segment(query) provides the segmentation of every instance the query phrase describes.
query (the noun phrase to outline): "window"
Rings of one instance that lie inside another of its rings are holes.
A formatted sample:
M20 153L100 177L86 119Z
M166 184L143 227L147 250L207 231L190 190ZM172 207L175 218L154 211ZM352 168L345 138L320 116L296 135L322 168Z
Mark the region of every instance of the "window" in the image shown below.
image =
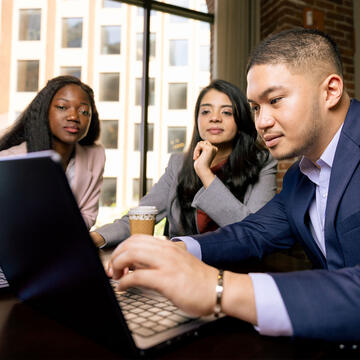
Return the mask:
M121 26L102 26L101 29L101 54L120 54L121 31Z
M169 83L169 90L168 94L169 104L169 108L170 110L181 109L186 109L187 105L187 84L185 83Z
M17 91L22 92L34 92L38 91L39 71L39 60L18 60L17 65Z
M81 67L79 66L65 66L60 68L60 74L63 75L70 75L78 78L81 79Z
M153 78L149 78L149 105L154 105L155 103L155 79ZM136 106L141 105L141 96L142 84L142 80L141 78L137 78L136 81L136 87L135 100L135 104Z
M133 180L133 199L134 201L138 201L140 199L139 194L139 180L140 179L136 178L134 179ZM148 191L150 190L153 184L153 180L148 178L147 180L146 178L146 187Z
M147 150L149 151L153 151L153 147L154 129L154 124L150 123L148 123L147 136L147 143L148 147ZM140 145L139 147L140 141L140 124L135 124L134 128L135 132L134 137L134 151L139 151L140 149Z
M106 8L119 8L121 7L121 3L117 1L113 0L103 0L103 7Z
M117 183L116 185L117 179L114 177L104 177L100 195L100 206L109 207L111 207L116 205L116 203Z
M185 8L189 8L189 0L165 0L167 1L163 1L172 5L180 6ZM188 22L188 19L184 17L174 15L170 15L169 19L171 23L184 23Z
M206 46L200 46L200 71L209 71L210 69L210 58L209 56L210 50L208 45L204 45Z
M169 62L170 66L184 66L188 65L188 40L170 40L170 45L169 47L170 51L169 58Z
M136 60L138 61L142 61L143 45L143 33L137 33L136 36L136 45L137 43L136 52ZM154 33L150 33L150 59L154 59L156 55L156 34Z
M62 47L65 48L81 48L82 46L82 35L83 19L81 18L63 18L62 21Z
M36 41L40 40L41 16L41 9L20 9L19 16L19 41Z
M101 142L104 146L105 148L110 149L117 149L118 147L118 120L102 120L101 123Z
M185 146L186 140L186 128L184 127L168 127L168 153L181 152L183 151Z
M102 101L119 101L119 94L120 78L120 74L118 73L100 73L99 90L99 100Z

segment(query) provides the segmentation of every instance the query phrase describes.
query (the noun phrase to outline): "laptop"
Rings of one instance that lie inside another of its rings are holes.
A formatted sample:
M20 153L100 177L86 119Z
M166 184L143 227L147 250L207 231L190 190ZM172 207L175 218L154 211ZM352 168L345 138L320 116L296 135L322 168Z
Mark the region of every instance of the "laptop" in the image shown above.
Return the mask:
M99 255L99 251L93 243L84 222L61 165L59 155L51 150L20 155L0 159L0 265L13 292L22 300L41 312L122 354L143 354L148 351L170 344L186 335L194 333L204 324L216 320L214 316L194 318L182 312L160 294L145 289L135 288L125 292L116 292L105 272ZM140 310L144 310L146 315L142 315Z

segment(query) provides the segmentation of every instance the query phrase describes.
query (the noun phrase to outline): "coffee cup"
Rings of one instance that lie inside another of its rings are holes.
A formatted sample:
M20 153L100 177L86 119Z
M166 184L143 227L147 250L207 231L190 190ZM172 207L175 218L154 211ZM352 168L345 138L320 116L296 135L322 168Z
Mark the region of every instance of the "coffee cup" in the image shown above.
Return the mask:
M129 216L130 230L131 235L136 234L144 234L153 235L154 231L155 222L156 216L159 212L155 206L139 206L130 209L128 213Z

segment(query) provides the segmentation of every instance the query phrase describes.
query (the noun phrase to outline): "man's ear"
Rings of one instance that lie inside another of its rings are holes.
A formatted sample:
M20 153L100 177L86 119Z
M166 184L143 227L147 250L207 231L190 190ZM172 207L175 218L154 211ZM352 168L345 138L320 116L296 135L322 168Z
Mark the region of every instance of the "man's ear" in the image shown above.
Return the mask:
M324 95L324 99L327 106L330 109L336 106L339 102L343 94L344 87L343 80L339 75L335 74L331 74L325 79L323 83Z

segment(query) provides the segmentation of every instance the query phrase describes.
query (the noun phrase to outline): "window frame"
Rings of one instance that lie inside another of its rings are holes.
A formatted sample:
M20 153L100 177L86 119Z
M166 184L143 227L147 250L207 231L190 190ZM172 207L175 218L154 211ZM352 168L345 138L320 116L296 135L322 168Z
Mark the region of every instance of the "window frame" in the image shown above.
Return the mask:
M206 13L182 7L153 0L115 0L117 1L144 8L144 14L143 32L144 36L142 58L143 69L141 99L141 112L140 135L140 173L139 177L140 181L140 185L139 193L140 197L144 196L147 192L146 177L147 163L147 130L149 106L149 73L150 51L150 31L151 11L158 11L169 14L184 17L190 19L197 20L209 23L210 25L214 24L214 14Z

